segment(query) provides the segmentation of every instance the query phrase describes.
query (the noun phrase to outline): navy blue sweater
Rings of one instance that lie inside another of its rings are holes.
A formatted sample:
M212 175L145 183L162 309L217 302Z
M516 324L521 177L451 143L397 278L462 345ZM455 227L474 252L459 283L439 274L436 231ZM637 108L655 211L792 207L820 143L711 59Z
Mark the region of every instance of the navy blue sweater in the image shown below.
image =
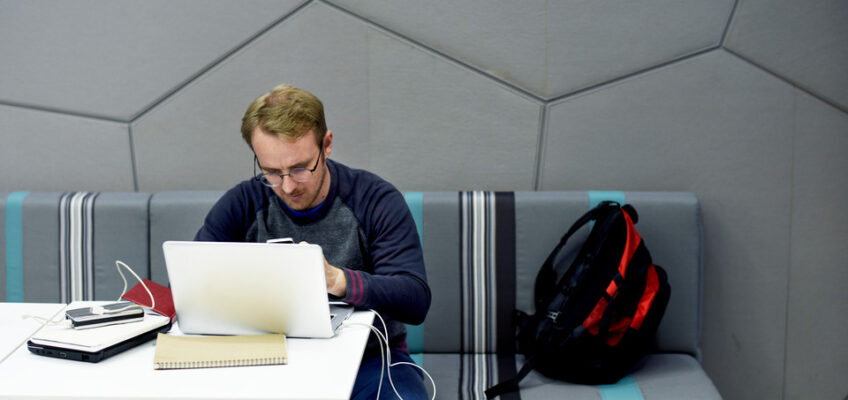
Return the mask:
M340 300L361 308L377 310L386 320L393 347L405 347L405 327L399 323L420 324L424 319L431 303L431 294L426 278L421 246L414 221L402 195L394 186L368 171L353 169L328 159L331 184L327 198L318 208L305 213L296 212L287 207L272 190L254 179L246 180L229 190L212 208L195 238L199 241L260 242L275 238L290 237L296 242L304 241L320 245L328 262L344 271L347 281L347 295ZM372 349L377 345L372 334L368 347ZM374 325L383 329L377 320Z

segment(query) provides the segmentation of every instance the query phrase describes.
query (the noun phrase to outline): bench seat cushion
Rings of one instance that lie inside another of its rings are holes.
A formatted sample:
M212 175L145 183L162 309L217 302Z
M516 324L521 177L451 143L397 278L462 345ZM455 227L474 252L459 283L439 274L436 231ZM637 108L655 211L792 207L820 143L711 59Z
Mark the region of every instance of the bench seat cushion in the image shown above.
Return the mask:
M547 378L535 371L530 373L520 384L521 390L517 397L515 393L502 395L500 399L506 400L510 399L543 400L559 398L580 399L643 399L647 400L680 399L720 399L721 397L714 385L695 358L685 354L655 354L645 358L639 367L617 384L596 386L573 384ZM425 353L413 357L427 369L437 384L438 398L456 398L460 399L485 398L483 391L499 379L498 357L508 357L514 361L516 370L520 368L524 360L520 355L515 357L492 354L455 354Z

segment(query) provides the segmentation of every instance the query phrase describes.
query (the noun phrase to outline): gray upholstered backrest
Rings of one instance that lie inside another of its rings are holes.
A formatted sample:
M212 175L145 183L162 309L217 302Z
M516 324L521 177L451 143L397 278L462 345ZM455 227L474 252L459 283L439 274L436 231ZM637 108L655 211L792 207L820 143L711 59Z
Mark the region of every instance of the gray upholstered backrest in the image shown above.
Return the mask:
M162 245L165 241L173 240L192 241L203 223L205 216L218 199L223 195L223 191L167 191L155 193L152 197L150 204L150 261L151 279L158 283L165 285L169 283L163 254Z
M538 268L572 222L590 208L590 192L572 191L562 192L545 191L505 193L461 192L407 192L405 196L418 225L434 303L424 325L409 327L408 343L412 352L489 352L509 350L512 342L511 313L514 308L533 312L533 285ZM44 302L68 301L70 282L80 282L89 297L100 300L114 299L120 292L122 284L113 264L117 259L125 261L140 274L164 285L168 282L161 245L166 240L192 240L210 207L224 194L219 191L174 191L151 194L137 193L0 193L0 285L0 300ZM622 196L635 207L640 217L636 225L656 263L666 269L672 289L670 302L658 332L658 348L662 351L698 354L701 290L701 232L698 200L690 193L623 192ZM69 238L75 235L82 238L72 252ZM585 236L585 230L574 236L575 243Z
M515 192L513 197L480 194L476 200L456 192L422 192L420 211L410 202L411 209L422 214L422 239L429 282L433 293L433 305L426 321L422 327L410 327L410 349L414 351L437 352L493 352L511 344L509 312L514 308L533 312L533 287L539 267L571 224L590 208L589 192L572 191L560 192L545 191L541 192ZM671 300L658 332L657 343L659 351L690 353L697 356L700 330L701 268L701 232L698 200L690 193L625 192L625 201L634 205L640 217L636 226L657 264L666 269L672 289ZM586 227L571 240L578 244L587 232ZM469 234L468 226L475 227L482 235Z
M149 235L148 213L149 193L120 192L104 192L98 194L93 203L94 239L93 251L94 255L94 273L95 279L94 298L100 300L113 300L118 298L123 288L123 281L117 271L115 261L120 260L132 268L140 277L149 278L149 254L146 246ZM124 270L129 287L135 285L135 279Z
M627 199L638 211L640 218L637 229L651 252L654 262L664 268L668 274L672 289L670 301L659 330L657 339L660 350L671 352L684 352L700 357L699 343L701 331L702 267L703 262L702 247L702 232L699 203L696 197L690 193L637 193L628 193Z

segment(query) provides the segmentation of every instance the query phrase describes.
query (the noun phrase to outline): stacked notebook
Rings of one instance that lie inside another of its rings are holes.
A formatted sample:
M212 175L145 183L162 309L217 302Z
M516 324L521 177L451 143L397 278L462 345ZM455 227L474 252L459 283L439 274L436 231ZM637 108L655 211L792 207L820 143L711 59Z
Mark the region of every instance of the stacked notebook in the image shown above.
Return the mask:
M285 335L281 334L220 336L178 336L158 333L154 358L154 369L204 368L287 364Z
M67 325L46 325L30 338L26 345L33 354L80 361L97 362L107 358L155 338L158 332L164 332L169 330L171 326L171 318L150 312L144 314L140 320L133 322L129 322L87 329L75 329ZM98 304L104 304L108 302L74 302L69 305L68 309L76 309Z
M168 317L174 322L176 314L171 289L167 287L147 279L142 279L150 291L149 295L141 284L137 284L124 294L122 298L146 307L151 305L150 294L155 298L155 306L153 310L160 314Z

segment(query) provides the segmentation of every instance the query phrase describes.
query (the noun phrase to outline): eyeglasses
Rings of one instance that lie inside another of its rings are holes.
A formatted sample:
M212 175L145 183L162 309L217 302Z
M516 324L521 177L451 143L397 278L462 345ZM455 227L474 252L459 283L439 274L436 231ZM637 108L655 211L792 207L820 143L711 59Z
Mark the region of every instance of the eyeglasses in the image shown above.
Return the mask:
M315 164L312 169L304 168L298 168L292 169L289 173L283 174L272 172L261 172L257 173L256 168L258 165L261 170L261 165L259 165L258 158L254 154L254 179L259 180L264 185L270 187L277 187L283 183L284 177L288 176L296 182L302 183L310 180L318 166L323 154L323 146L319 151L319 156Z

